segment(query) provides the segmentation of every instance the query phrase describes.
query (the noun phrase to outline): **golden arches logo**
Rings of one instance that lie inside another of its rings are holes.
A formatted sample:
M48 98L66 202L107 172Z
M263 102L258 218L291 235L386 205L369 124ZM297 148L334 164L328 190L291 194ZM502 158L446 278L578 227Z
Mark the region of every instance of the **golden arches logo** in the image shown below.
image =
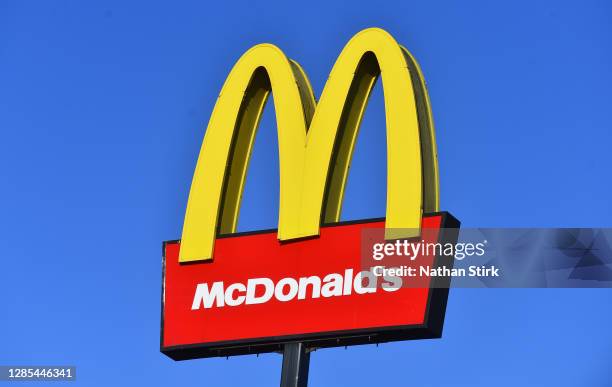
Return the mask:
M309 81L298 63L287 58L279 48L270 44L257 45L247 51L234 66L224 84L211 116L200 152L190 191L183 228L179 261L184 262L212 259L216 234L235 233L243 188L256 131L268 96L273 91L278 131L280 174L280 187L278 239L282 241L318 235L320 224L339 221L345 185L357 133L371 91L377 78L381 75L384 95L387 143L387 182L386 228L420 230L422 213L438 211L439 192L435 138L429 101L421 71L411 54L383 29L371 28L359 32L345 46L333 67L317 104ZM392 235L388 237L411 237L416 235Z

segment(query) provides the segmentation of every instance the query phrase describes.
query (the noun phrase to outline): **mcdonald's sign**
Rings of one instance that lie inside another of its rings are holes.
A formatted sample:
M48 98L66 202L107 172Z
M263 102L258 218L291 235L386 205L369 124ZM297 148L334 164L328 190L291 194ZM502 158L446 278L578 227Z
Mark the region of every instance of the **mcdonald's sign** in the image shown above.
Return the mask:
M248 50L233 67L222 88L209 121L191 185L181 240L163 243L163 274L161 351L175 360L276 351L287 341L298 340L313 348L437 337L441 335L448 289L427 282L423 287L393 287L394 279L385 277L369 288L363 284L371 280L361 268L361 241L364 230L382 229L386 239L420 238L429 242L457 238L446 230L459 224L449 213L439 212L439 193L436 149L432 117L423 76L414 58L385 31L373 28L361 31L350 40L336 60L318 103L303 68L272 44L259 44ZM387 145L387 199L385 219L339 222L346 180L358 130L373 85L380 76L384 92ZM271 90L276 110L280 168L280 201L278 229L236 234L241 197L258 123ZM449 257L432 257L432 265L444 264Z

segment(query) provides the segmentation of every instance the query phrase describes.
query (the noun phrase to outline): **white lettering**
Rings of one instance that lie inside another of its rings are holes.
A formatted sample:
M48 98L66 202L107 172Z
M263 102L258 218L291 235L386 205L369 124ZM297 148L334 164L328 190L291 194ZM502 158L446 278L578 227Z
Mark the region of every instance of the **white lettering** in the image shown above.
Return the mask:
M195 294L192 305L192 310L198 310L203 303L204 308L211 308L214 302L216 301L216 307L224 307L223 282L214 282L212 288L210 291L207 283L197 285Z
M337 273L329 273L322 279L317 275L301 277L297 279L289 277L280 279L276 284L271 278L260 278L248 279L246 284L238 282L230 284L226 287L222 281L213 282L211 287L208 283L197 284L192 304L192 310L205 309L215 307L264 304L273 298L281 302L287 302L295 299L302 300L309 298L316 299L321 297L325 298L351 295L353 293L360 295L374 293L381 287L386 293L398 290L402 285L402 279L399 272L386 273L382 270L362 271L353 276L353 269L346 269L343 274ZM378 283L380 277L382 283Z
M267 278L257 278L253 279L248 280L245 304L249 305L252 304L260 304L269 301L274 293L274 283L271 279ZM257 290L257 286L263 286L265 290L264 289L264 294L260 296L256 296Z

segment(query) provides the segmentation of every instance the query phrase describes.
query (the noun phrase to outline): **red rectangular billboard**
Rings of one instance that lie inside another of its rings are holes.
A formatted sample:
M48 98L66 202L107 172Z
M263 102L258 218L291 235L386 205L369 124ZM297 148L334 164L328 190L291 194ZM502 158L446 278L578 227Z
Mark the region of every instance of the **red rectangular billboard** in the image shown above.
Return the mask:
M281 350L284 342L300 340L313 348L384 342L388 341L440 337L449 287L428 282L446 280L432 277L422 288L406 287L392 288L392 279L377 276L375 287L363 287L362 236L364 230L384 228L384 219L340 223L321 227L320 236L291 242L279 242L275 230L221 236L216 239L213 261L179 264L180 240L163 243L163 273L161 351L175 360L267 352ZM447 212L423 216L421 239L427 242L455 242L458 221ZM452 257L432 256L431 266L452 265Z

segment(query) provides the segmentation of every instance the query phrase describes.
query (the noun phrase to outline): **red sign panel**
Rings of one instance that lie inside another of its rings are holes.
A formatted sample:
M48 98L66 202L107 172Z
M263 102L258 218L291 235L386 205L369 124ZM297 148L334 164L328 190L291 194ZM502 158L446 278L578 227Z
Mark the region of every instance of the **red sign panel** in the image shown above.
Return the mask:
M393 287L393 279L385 277L370 278L365 275L362 258L362 235L364 230L384 228L384 220L376 220L342 223L321 227L320 236L287 243L278 242L275 231L236 234L216 239L213 261L182 264L178 262L180 241L164 243L164 274L163 281L161 351L174 359L235 355L279 350L284 342L298 340L312 347L328 347L411 339L440 337L448 289L428 283L423 288ZM456 234L444 228L458 227L458 222L448 213L439 213L423 217L421 239L427 242L455 242ZM432 257L431 266L452 265L446 257Z

